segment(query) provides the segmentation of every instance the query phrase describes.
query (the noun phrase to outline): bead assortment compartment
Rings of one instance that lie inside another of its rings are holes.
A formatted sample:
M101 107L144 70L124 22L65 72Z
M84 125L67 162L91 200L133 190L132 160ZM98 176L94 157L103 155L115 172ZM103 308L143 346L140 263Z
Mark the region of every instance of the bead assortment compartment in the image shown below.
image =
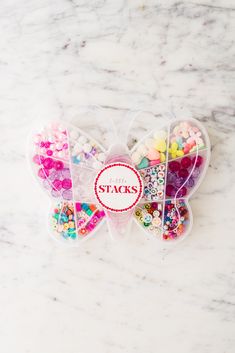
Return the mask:
M166 198L170 198L174 197L179 198L189 196L194 190L198 183L199 178L203 175L203 171L205 166L206 158L205 150L197 154L190 154L184 157L169 161L168 166L166 185Z
M91 168L96 170L101 168L106 158L105 152L101 146L87 135L83 132L77 128L69 127L68 129L69 141L71 160L72 164L77 165L84 165Z
M188 207L185 200L181 199L176 200L167 200L164 207L163 203L155 202L142 204L141 207L136 207L135 214L135 218L138 224L146 231L152 235L163 240L174 240L180 237L185 234L185 232L189 230L190 223L189 220L190 216Z
M132 160L142 177L144 184L144 190L142 202L148 201L149 204L142 203L141 207L145 209L146 205L151 205L151 201L161 202L165 208L164 215L167 207L171 207L175 213L174 220L165 220L164 216L162 222L160 229L160 238L164 240L173 240L181 238L189 233L192 222L192 215L188 203L188 199L200 184L208 166L210 151L210 145L208 136L202 125L194 119L187 119L174 121L169 125L167 130L164 130L157 133L152 132L147 136L141 140L132 148L131 153ZM164 181L161 180L162 186L157 191L158 181L158 168L164 168ZM153 224L143 226L146 232L152 233ZM134 217L139 225L145 224L140 221L142 218ZM155 160L155 153L163 156ZM180 217L180 212L186 213ZM171 227L173 222L175 229ZM181 202L181 206L176 206ZM154 159L148 158L154 156ZM140 212L138 208L136 213Z
M106 157L104 151L101 146L77 128L57 122L54 122L46 127L43 127L41 131L34 134L31 143L33 147L30 158L34 173L41 185L52 198L57 199L58 204L54 208L51 216L53 232L57 239L65 240L71 244L77 240L86 238L89 234L94 233L105 217L105 213L89 202L93 197L93 192L92 187L97 168L101 167ZM84 208L82 213L78 211L79 205ZM83 200L82 205L77 200Z
M136 220L144 229L148 231L153 235L159 237L161 237L162 233L162 226L163 208L163 204L161 203L154 202L150 203L146 203L140 206L136 207L134 214Z
M72 200L72 183L69 160L69 149L67 131L62 124L53 123L48 128L44 128L41 132L34 135L33 142L33 154L31 158L35 175L38 176L42 186L54 198L62 198L66 200Z
M166 170L165 164L161 164L153 167L149 167L145 169L140 170L140 174L142 177L144 181L144 187L143 198L148 201L154 201L161 200L164 198L165 178L165 168Z
M138 170L139 170L157 165L166 161L167 141L167 137L168 135L167 130L157 131L152 133L145 139L140 143L132 150L131 157L134 164Z
M164 216L163 220L162 235L163 240L173 240L178 238L185 234L189 229L190 223L190 217L189 210L185 201L186 200L180 199L176 199L178 200L167 200L165 203Z
M105 214L103 210L101 210L92 204L73 202L59 202L53 209L51 216L52 228L54 232L55 236L58 240L65 240L71 244L82 239L86 237L92 232L96 231L103 220L104 220Z

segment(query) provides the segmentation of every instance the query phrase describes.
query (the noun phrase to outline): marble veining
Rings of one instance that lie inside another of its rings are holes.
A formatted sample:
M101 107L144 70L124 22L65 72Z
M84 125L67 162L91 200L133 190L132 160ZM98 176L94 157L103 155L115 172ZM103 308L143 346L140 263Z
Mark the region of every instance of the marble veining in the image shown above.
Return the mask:
M229 353L235 351L235 256L234 223L235 171L234 162L235 140L235 73L234 58L235 4L233 0L196 0L192 1L158 0L140 1L106 0L46 0L30 1L2 0L0 6L1 51L0 58L0 125L2 140L0 145L1 159L0 290L0 346L3 353L157 353ZM212 146L211 162L205 180L191 201L194 217L192 234L184 241L171 248L164 248L156 241L147 241L141 231L134 225L130 238L124 241L111 243L105 227L80 248L65 249L47 235L47 217L51 202L31 178L26 159L26 138L33 125L58 118L80 124L78 112L88 106L99 106L105 123L101 138L107 146L111 137L106 130L112 115L121 128L128 121L133 111L142 111L155 117L157 124L160 111L169 112L176 116L193 116L203 122L208 130Z

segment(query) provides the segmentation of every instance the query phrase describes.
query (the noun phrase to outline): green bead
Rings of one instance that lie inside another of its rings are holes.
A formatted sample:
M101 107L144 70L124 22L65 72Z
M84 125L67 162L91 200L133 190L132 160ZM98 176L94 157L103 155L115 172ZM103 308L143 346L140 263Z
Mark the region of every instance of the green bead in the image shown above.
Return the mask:
M138 165L137 168L140 169L147 168L149 165L149 161L145 156Z
M87 209L86 212L87 215L90 216L94 213L89 209Z

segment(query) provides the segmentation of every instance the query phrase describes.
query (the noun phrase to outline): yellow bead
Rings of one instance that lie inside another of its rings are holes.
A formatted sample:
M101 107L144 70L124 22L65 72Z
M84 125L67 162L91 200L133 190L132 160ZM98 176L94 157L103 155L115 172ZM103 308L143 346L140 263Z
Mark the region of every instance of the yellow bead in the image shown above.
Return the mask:
M69 228L69 224L68 223L64 223L63 228L65 230L67 230Z
M157 151L162 152L162 153L166 151L166 143L164 139L160 139L155 141L155 145L154 146Z
M164 153L160 153L160 160L161 162L165 162L166 158Z
M182 150L178 150L177 152L177 156L180 157L184 156L184 151Z

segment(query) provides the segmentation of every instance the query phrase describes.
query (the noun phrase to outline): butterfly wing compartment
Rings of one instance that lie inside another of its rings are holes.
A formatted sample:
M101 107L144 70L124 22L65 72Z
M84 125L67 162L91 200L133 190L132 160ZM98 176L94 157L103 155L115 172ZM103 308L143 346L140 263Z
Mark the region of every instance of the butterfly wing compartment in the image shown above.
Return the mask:
M53 201L52 209L50 215L50 223L53 235L58 239L74 244L76 240L83 239L92 234L98 229L98 225L104 220L105 214L95 203L93 191L93 181L97 172L102 166L105 159L105 151L99 144L82 131L72 126L58 122L54 122L49 125L34 133L30 143L30 158L32 169L37 180Z
M188 200L199 186L204 177L207 168L209 163L210 153L210 145L209 138L205 129L196 119L188 119L186 120L176 120L166 128L158 132L152 132L141 141L132 151L132 158L144 181L144 193L142 201L135 210L135 218L138 224L149 234L154 234L159 238L165 240L170 240L181 239L190 233L192 225L192 212Z

